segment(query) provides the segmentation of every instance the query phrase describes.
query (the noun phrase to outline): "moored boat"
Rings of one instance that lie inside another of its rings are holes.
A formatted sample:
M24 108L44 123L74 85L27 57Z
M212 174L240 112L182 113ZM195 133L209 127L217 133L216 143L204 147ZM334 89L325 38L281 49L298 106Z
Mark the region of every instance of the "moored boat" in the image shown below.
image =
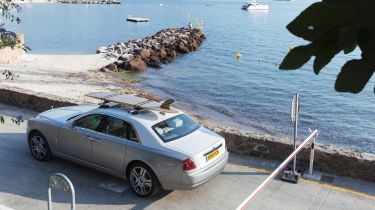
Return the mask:
M247 10L268 10L269 8L270 7L266 4L260 4L256 1L249 1L245 3L242 7L242 9Z

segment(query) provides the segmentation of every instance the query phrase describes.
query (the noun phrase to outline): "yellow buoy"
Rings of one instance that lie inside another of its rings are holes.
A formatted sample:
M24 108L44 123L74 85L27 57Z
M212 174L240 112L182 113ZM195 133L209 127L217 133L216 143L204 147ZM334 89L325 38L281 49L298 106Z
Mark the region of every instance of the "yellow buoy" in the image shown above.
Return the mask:
M238 52L236 54L236 59L239 60L241 59L241 54L242 53Z

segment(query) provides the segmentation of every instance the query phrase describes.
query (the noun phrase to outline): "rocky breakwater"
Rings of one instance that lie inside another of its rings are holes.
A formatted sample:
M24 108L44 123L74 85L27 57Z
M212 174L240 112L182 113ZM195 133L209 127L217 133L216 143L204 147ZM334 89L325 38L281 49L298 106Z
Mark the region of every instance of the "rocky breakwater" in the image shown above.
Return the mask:
M130 71L137 72L146 70L147 67L157 68L161 68L161 63L166 64L170 62L177 57L178 54L185 54L197 50L205 39L205 35L199 29L181 28L171 28L159 31L155 35L141 39L132 40L125 42L110 45L107 47L100 47L97 51L98 54L103 54L108 57L115 58L115 62L102 68L101 71Z

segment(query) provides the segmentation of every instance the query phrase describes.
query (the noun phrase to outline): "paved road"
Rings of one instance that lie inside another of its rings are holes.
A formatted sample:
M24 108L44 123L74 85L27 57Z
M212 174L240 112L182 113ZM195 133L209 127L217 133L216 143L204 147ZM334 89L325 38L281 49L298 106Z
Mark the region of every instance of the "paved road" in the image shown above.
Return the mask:
M258 167L275 168L276 164L272 162L231 154L229 163L221 174L216 178L198 189L191 191L182 191L164 192L148 199L141 199L132 194L125 181L103 173L60 159L54 159L48 162L40 162L33 159L29 153L25 138L26 122L17 127L8 119L5 124L0 124L0 209L13 208L11 209L40 210L47 209L47 181L50 175L57 172L62 172L70 178L75 186L77 209L203 209L233 209L239 204L265 179L269 172ZM336 184L342 187L311 181L303 180L297 185L274 180L256 199L247 209L325 209L329 210L338 209L375 209L375 183L365 182L342 178L336 178ZM65 193L53 191L54 209L69 209L69 197ZM36 114L8 106L6 115L14 115L20 112L27 118Z

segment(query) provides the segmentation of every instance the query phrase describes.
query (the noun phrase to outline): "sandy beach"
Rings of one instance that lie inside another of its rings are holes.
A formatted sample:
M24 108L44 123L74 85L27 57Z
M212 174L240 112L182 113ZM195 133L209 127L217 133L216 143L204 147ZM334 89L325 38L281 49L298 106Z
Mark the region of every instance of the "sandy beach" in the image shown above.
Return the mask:
M11 2L18 4L29 4L42 3L40 4L45 3L57 3L57 0L14 0Z
M118 79L106 73L99 72L100 68L112 62L112 60L99 55L41 55L27 54L20 57L13 63L0 66L0 71L8 70L17 76L12 80L4 80L4 77L0 82L2 88L9 87L30 90L36 92L48 94L80 101L90 101L90 98L83 98L84 94L97 91L108 91L131 92L137 91L132 86L130 82L127 82L122 79Z
M85 103L96 103L100 101L85 96L86 94L94 92L104 92L109 91L114 92L135 94L156 100L161 99L136 87L133 80L128 80L125 78L118 78L113 72L100 73L100 68L114 62L113 60L97 54L87 55L49 55L25 54L12 63L0 65L0 72L7 70L11 71L16 76L13 80L9 79L5 80L4 75L0 82L1 87L21 90L26 90L38 93L42 93L63 98ZM193 113L189 113L202 123L210 127L219 126L219 124L201 117Z

